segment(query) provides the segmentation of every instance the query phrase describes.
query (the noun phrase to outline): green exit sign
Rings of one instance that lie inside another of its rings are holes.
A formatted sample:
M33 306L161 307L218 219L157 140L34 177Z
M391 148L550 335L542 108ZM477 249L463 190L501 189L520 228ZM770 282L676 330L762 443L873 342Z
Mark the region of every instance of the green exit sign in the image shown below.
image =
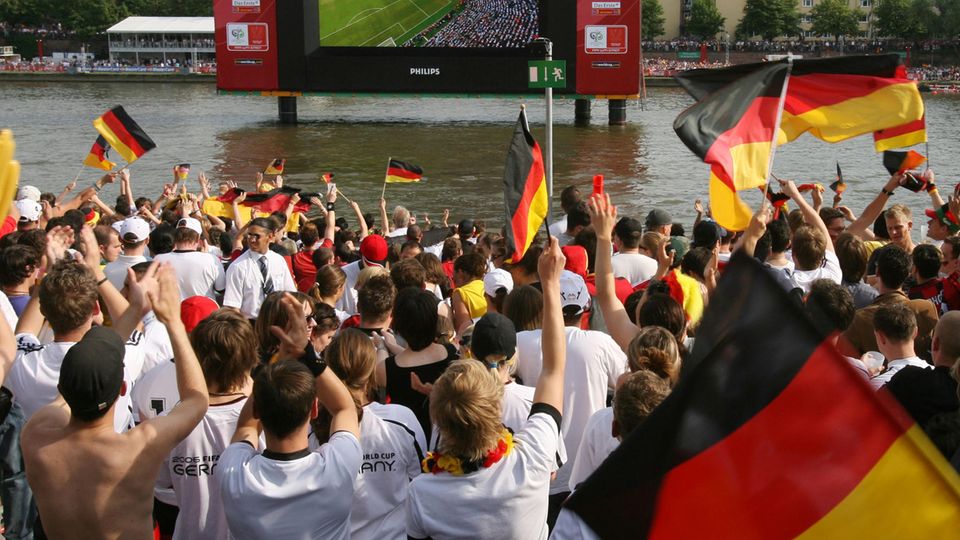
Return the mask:
M688 59L699 60L700 56L700 52L686 51L679 51L677 54L678 59Z
M566 88L566 60L536 60L528 62L529 76L528 78L529 88Z

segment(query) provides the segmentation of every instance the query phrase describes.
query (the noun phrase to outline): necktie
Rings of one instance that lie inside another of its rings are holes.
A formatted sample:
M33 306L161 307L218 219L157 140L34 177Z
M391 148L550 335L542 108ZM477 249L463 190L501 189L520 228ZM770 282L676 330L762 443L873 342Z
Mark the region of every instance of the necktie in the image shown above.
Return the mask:
M262 288L265 295L268 295L274 291L274 285L268 272L267 261L267 256L261 256L258 260L259 269L263 278L263 284Z

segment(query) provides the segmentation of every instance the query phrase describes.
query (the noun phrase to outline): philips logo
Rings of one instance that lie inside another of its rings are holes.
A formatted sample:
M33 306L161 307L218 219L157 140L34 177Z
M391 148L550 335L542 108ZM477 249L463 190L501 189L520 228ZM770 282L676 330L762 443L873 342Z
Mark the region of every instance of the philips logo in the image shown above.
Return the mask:
M410 68L410 75L417 76L440 76L440 68Z

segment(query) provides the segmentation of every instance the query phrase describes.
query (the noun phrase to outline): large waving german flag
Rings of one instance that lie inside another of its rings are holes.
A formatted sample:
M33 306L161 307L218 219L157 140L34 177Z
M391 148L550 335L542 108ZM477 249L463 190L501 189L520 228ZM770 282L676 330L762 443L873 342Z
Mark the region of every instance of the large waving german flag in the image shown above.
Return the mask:
M765 156L769 157L769 145L756 144L769 134L769 110L772 95L782 90L786 61L772 63L747 64L719 70L693 70L676 76L677 81L699 102L679 115L673 127L689 148L711 166L710 197L715 219L725 228L742 231L749 222L750 211L733 191L764 185L766 178L759 178L760 170L766 171ZM837 142L879 130L914 129L909 126L923 117L923 103L914 81L908 79L897 55L854 56L794 61L789 78L777 140L781 145L807 133L828 142Z
M108 155L109 145L106 141L103 136L98 136L89 153L84 160L83 165L90 167L108 171L114 168L117 163L110 161Z
M128 163L132 163L148 151L157 146L152 140L142 129L126 112L122 106L116 106L92 122L94 126L112 148L116 150Z
M307 212L311 207L310 198L319 197L319 193L311 192L302 192L300 188L285 186L265 192L246 192L246 197L239 205L252 208L262 212L269 213L280 211L284 211L295 194L299 194L300 200L294 207L293 212ZM217 198L222 203L230 204L245 191L239 188L234 188Z
M715 73L698 73L694 76L685 74L678 75L676 79L700 100L679 115L674 123L674 130L689 149L711 166L709 187L712 216L723 228L736 231L746 229L753 211L739 198L737 192L766 184L770 156L780 98L788 68L786 63L753 64L748 71L742 65L726 70L707 70ZM717 83L716 75L727 83Z
M875 393L756 262L741 253L730 262L705 314L690 361L674 391L569 499L565 506L602 538L948 538L960 531L960 480L926 436L884 391Z
M508 261L516 263L523 257L544 221L548 210L548 198L544 166L541 149L529 130L525 109L521 110L507 154L504 175L504 192L507 227L506 238Z

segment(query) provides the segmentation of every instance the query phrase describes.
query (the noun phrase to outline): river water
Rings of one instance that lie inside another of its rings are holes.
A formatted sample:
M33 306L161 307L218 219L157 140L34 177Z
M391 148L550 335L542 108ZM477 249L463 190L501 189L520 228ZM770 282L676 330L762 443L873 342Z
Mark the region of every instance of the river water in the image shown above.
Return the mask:
M56 193L75 174L97 134L90 123L106 109L121 103L159 146L131 166L135 195L156 196L171 176L171 167L180 162L192 163L192 178L202 169L214 180L233 179L247 186L274 156L287 158L287 184L308 189L319 189L318 174L331 170L341 192L373 211L381 190L386 163L389 156L421 165L427 178L419 184L390 184L387 189L388 204L405 204L416 213L438 216L445 207L451 210L452 222L468 216L503 223L502 177L505 154L522 100L518 98L482 98L308 97L299 99L299 126L278 125L276 97L217 95L212 84L139 83L17 83L0 81L0 127L13 129L18 145L16 157L22 164L21 181ZM639 104L630 104L626 126L607 126L605 101L596 101L590 126L574 126L572 100L558 100L555 105L554 149L556 193L573 182L589 193L592 174L605 174L607 190L624 213L640 217L655 206L666 209L685 224L692 223L694 199L707 197L707 167L685 148L672 130L673 119L692 102L680 89L653 88L641 111ZM887 176L868 136L832 145L805 136L777 150L774 174L802 182L833 182L837 160L849 185L844 201L857 211L863 208L881 188ZM941 186L953 186L960 171L960 97L926 94L930 160ZM542 98L525 101L535 137L544 145L544 108ZM926 195L899 191L893 200L908 203L917 215L929 203ZM98 175L98 170L82 169L81 185L89 185ZM102 198L110 203L120 190L111 185ZM749 193L748 201L759 202L758 193ZM917 229L926 218L916 217Z

